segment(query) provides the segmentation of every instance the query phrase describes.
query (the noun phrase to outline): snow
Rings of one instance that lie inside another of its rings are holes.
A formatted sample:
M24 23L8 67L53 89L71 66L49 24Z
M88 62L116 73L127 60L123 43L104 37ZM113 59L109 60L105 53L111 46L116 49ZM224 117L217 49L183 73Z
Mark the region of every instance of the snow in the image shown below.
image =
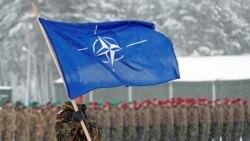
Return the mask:
M0 86L0 90L11 90L12 88L8 86Z
M250 79L250 56L246 55L247 56L237 56L205 57L178 57L179 68L181 77L181 79L175 81L210 81L231 80L241 80Z
M231 80L243 80L250 79L250 55L245 55L247 56L230 56L208 57L177 57L178 63L179 63L179 67L181 79L175 81L210 81ZM62 79L58 79L54 82L57 83L63 83Z
M12 27L9 31L9 36L12 36L13 34L17 34L17 32L20 32L21 28L25 25L22 23L18 23L16 26Z
M62 83L63 83L63 79L60 78L56 80L55 79L54 83L59 83L57 84Z

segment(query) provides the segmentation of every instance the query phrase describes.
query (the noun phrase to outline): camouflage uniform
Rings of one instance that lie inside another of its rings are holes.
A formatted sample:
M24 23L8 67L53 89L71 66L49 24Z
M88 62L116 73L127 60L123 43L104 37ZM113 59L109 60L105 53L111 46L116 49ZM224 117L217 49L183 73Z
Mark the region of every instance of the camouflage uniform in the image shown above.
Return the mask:
M250 141L250 107L247 107L246 105L246 107L245 116L246 114L245 118L246 122L245 123L243 137L242 136L243 141Z
M45 123L43 115L40 112L39 114L36 110L38 109L33 109L33 111L30 115L30 140L35 141L42 141L43 139L44 132L45 128L44 127L44 123Z
M101 109L98 111L97 118L97 124L100 128L101 136L103 141L109 141L110 139L110 111L108 110Z
M97 113L98 109L96 108L88 108L86 111L87 114L88 112L88 115L96 119L97 117Z
M222 140L225 141L231 141L232 134L233 124L233 108L231 104L227 104L225 105L224 106L224 122L223 129Z
M178 141L185 141L186 137L187 129L187 110L185 105L181 106L183 105L178 105L175 110L175 115L174 113L175 117L175 140Z
M241 136L242 136L244 128L244 124L243 122L245 117L243 116L245 116L244 109L243 105L238 103L239 104L235 104L234 106L234 110L233 115L234 113L233 122L233 129L232 140L235 141L239 141Z
M131 108L132 109L127 108L124 110L123 119L127 119L125 120L123 120L124 126L123 137L123 141L135 141L136 139L136 113L135 109Z
M164 106L162 107L161 108L161 141L173 141L174 129L174 114L172 106Z
M123 137L123 113L122 109L118 108L120 107L114 106L116 107L112 107L110 110L111 118L111 140L117 141L121 141Z
M150 106L150 114L151 118L150 122L151 120L150 125L151 123L150 128L150 139L148 140L153 141L158 141L160 140L161 130L161 124L160 126L161 118L160 114L161 112L161 107L160 109L159 105L153 104L151 105Z
M72 120L73 108L70 102L66 102L63 106L63 111L59 112L57 115L57 120L55 128L56 128L56 132L57 140L60 141L67 141L71 140L78 141L87 141L83 130L81 127L80 123L76 122ZM88 116L85 112L85 107L82 105L78 105L78 108L82 110L85 117L84 121L87 128L91 137L92 141L99 141L101 140L99 130L96 125L96 123L93 117Z
M26 126L22 129L25 135L24 134L25 139L23 140L28 141L29 141L30 137L30 124L31 122L30 117L30 113L29 109L24 109L24 112L23 112L25 119Z
M187 109L187 116L188 124L187 137L186 141L198 141L199 127L199 113L197 105L191 104L193 105L190 105Z
M44 139L42 140L47 141L56 141L56 134L55 130L56 120L56 113L51 110L53 109L47 109L47 112L45 112L44 121L45 119L45 129L46 129L44 133Z
M35 126L35 134L34 132L37 141L42 141L44 136L45 128L45 121L44 116L41 112L41 111L35 114L36 115ZM40 108L39 110L41 110Z
M138 134L137 138L137 141L148 141L149 128L150 124L150 111L148 107L142 107L138 109L137 115L138 131L137 136Z
M221 136L222 136L223 128L223 107L220 105L215 105L215 106L211 108L211 119L212 123L211 128L211 135L210 139L212 139L213 137L214 141L219 141Z
M16 112L16 127L17 127L15 131L15 141L23 141L27 140L27 133L25 133L30 131L24 129L30 128L29 127L29 123L28 125L26 121L28 120L25 116L24 112L20 110L19 110L17 111Z
M203 104L199 106L199 141L208 141L209 139L210 134L211 118L210 108L207 104Z
M30 139L28 140L32 141L36 139L34 132L35 130L35 126L36 116L33 110L31 111L30 111L29 115L30 119L30 123L29 126L30 124L29 132L30 130L29 136L30 134Z
M15 125L16 119L16 112L15 114L14 110L10 109L4 109L1 111L2 121L1 125L2 131L2 139L0 140L5 141L12 141L14 139L14 135L16 127L16 123Z
M1 109L0 111L0 126L1 124L0 129L0 141L2 141L2 133L4 129L2 125L3 125L3 114Z

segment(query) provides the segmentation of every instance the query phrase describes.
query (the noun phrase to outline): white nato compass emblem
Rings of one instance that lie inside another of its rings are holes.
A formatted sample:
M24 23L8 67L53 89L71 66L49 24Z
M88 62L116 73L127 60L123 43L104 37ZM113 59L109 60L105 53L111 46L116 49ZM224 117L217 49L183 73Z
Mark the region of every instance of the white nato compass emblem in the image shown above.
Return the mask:
M121 51L123 48L122 49L119 45L113 38L109 37L105 37L97 36L97 38L94 42L92 46L93 52L103 63L110 64L112 67L113 72L114 70L114 66L115 62L116 62L124 58L124 56ZM147 39L143 39L145 40L139 40L135 42L129 43L128 44L124 46L124 48L128 48L140 44L147 42ZM82 48L76 50L80 52L88 50L88 48L84 47L86 48ZM97 24L94 31L94 35L97 35L97 30L98 28Z
M119 45L113 38L107 37L102 37L98 36L98 37L93 44L93 51L97 57L98 56L101 59L103 63L105 63L109 64L113 67L115 62L120 60L125 56L119 53L122 49Z

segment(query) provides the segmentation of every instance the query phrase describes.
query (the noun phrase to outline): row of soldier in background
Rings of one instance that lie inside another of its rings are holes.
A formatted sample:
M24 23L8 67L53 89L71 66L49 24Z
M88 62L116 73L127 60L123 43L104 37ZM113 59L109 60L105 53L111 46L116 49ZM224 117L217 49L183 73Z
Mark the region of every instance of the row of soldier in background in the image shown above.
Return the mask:
M211 100L204 98L197 99L189 98L171 98L173 99L159 100L155 99L151 100L148 99L141 102L134 101L129 103L123 102L92 102L87 104L87 113L96 119L98 127L100 128L101 134L101 139L104 141L173 141L207 141L213 139L217 141L221 138L225 141L236 141L241 138L245 141L250 141L250 109L247 100L239 99L241 98L233 99L225 98L224 101L217 99L213 102ZM55 141L56 139L55 127L56 121L56 113L62 109L60 105L55 106L49 103L46 106L42 107L37 106L37 103L33 103L30 109L20 102L16 102L14 109L11 102L7 101L0 113L0 141L12 141L13 139L16 141Z
M239 141L241 137L243 141L250 141L250 109L248 106L248 101L240 98L233 99L225 98L224 101L217 99L213 102L209 99L203 98L196 99L192 98L171 98L173 99L161 100L154 99L152 100L147 99L140 103L135 101L130 103L122 102L105 102L107 103L99 102L100 103L94 102L88 104L87 113L96 118L97 124L100 128L102 140L107 141L182 141L209 141L213 140L218 141L222 139L224 141Z
M56 113L60 110L60 106L54 106L50 103L49 103L45 106L38 106L38 102L34 102L29 106L31 107L25 107L23 103L19 101L16 102L14 108L11 101L6 101L0 111L0 141L52 141L56 141L55 126L56 121L55 117Z

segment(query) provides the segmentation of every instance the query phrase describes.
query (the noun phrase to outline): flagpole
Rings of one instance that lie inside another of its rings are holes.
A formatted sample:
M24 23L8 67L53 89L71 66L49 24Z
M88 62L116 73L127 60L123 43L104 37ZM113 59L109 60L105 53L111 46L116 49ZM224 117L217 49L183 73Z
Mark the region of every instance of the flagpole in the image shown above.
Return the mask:
M52 46L48 37L45 31L45 30L41 24L38 18L40 17L40 14L37 8L34 3L32 3L33 11L37 19L37 21L39 25L41 31L43 35L47 45L50 51L50 53L52 56L53 60L56 65L56 67L58 71L60 76L63 80L64 85L67 92L68 93L65 83L64 78L61 71L57 58L56 58L54 50L53 51ZM83 129L87 139L87 141L92 141L90 137L89 133L84 122L83 121L82 119L80 122L80 123ZM75 111L78 111L78 108L76 104L75 100L71 100L71 102Z

